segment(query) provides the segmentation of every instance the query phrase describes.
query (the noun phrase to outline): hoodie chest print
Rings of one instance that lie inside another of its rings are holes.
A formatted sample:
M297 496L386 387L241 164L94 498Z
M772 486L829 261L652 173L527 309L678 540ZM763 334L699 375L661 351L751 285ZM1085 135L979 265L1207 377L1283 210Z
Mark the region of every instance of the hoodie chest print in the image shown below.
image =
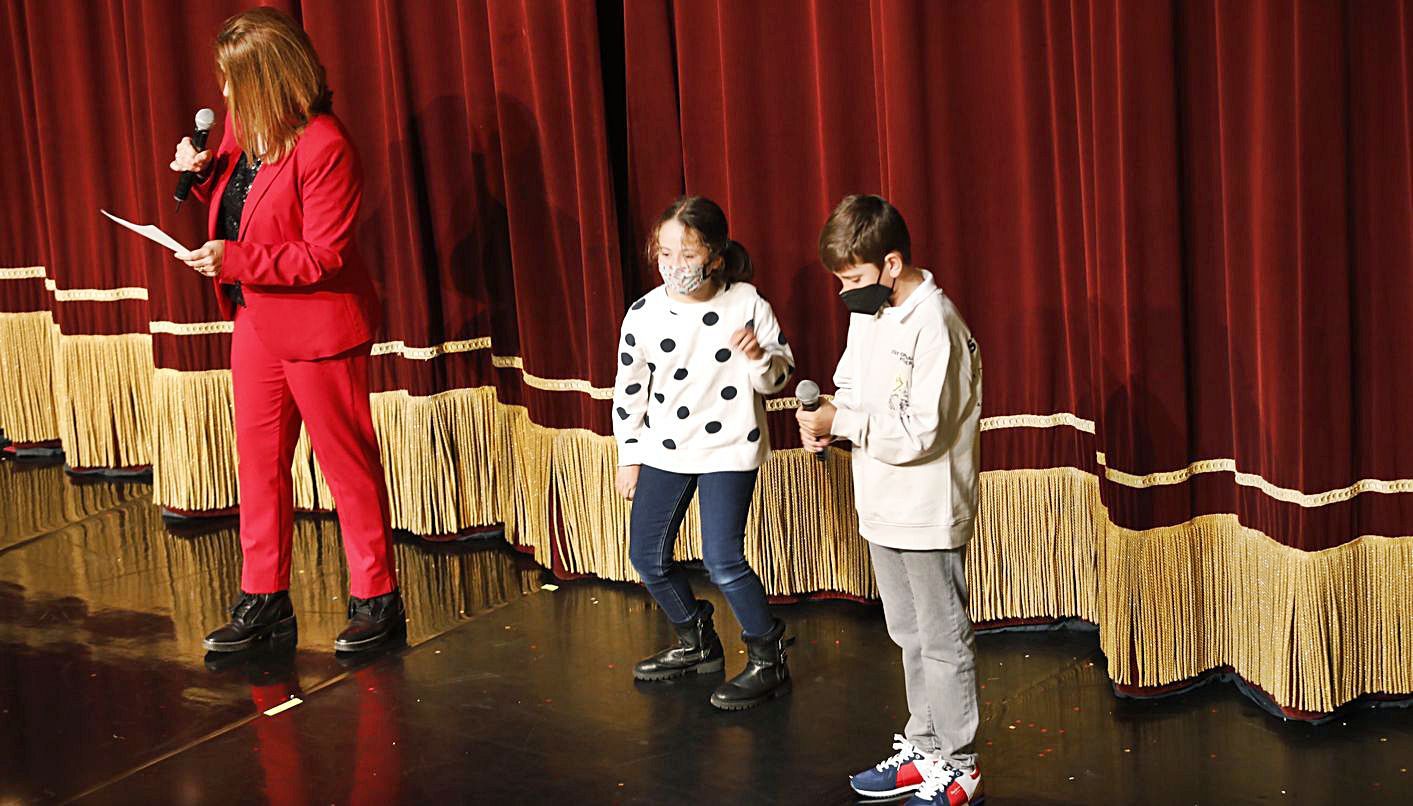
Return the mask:
M914 357L899 350L891 350L890 355L896 360L897 364L891 384L888 405L890 412L901 413L907 410L910 402L911 378L914 362Z

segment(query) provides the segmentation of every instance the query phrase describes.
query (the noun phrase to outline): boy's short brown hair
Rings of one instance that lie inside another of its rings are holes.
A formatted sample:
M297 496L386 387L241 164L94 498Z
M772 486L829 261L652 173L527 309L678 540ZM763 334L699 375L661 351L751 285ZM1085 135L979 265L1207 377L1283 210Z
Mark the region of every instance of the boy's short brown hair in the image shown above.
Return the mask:
M819 251L822 262L833 273L853 265L872 264L881 268L887 255L895 251L900 253L905 264L911 264L910 237L904 219L896 208L880 196L855 194L845 197L834 210L825 224L819 239Z

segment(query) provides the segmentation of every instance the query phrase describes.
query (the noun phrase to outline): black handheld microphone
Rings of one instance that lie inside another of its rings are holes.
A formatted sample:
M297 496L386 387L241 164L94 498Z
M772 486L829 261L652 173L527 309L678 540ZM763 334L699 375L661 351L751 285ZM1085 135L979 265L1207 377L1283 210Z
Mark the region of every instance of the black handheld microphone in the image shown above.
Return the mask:
M797 385L796 396L802 409L806 411L814 411L818 409L820 404L820 389L816 382L809 380L803 380ZM814 454L815 458L821 461L827 461L827 449Z
M191 139L193 146L198 153L204 150L209 133L214 123L215 114L211 108L203 108L195 115L195 128ZM198 176L194 172L184 171L179 177L174 194L178 207L188 196L191 186Z

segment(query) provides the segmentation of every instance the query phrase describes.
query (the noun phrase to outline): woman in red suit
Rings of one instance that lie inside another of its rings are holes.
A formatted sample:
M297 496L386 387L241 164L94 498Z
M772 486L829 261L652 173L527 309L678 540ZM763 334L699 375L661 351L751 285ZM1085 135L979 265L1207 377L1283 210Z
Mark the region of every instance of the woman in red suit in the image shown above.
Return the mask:
M350 572L349 626L334 643L339 651L366 650L402 633L406 622L395 576L388 499L369 401L369 355L381 308L352 236L362 194L358 156L344 128L333 115L324 70L307 36L288 15L261 7L228 19L215 41L215 57L229 110L223 138L215 152L196 152L187 138L178 146L172 170L197 172L196 195L209 203L210 242L177 257L212 281L223 315L235 319L231 358L237 442L243 567L240 598L229 622L204 639L208 651L237 651L271 635L293 633L296 620L288 594L293 521L291 464L302 421L334 497Z

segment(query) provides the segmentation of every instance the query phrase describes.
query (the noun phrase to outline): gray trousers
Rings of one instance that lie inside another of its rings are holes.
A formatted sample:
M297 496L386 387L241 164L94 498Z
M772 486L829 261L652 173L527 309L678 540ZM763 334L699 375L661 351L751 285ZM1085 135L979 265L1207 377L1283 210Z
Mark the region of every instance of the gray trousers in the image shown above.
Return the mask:
M979 721L974 632L967 611L968 592L965 574L965 547L953 550L906 551L869 543L869 547L890 637L901 649L910 718L904 730L906 738L924 752L946 760L964 770L976 766L974 743Z

